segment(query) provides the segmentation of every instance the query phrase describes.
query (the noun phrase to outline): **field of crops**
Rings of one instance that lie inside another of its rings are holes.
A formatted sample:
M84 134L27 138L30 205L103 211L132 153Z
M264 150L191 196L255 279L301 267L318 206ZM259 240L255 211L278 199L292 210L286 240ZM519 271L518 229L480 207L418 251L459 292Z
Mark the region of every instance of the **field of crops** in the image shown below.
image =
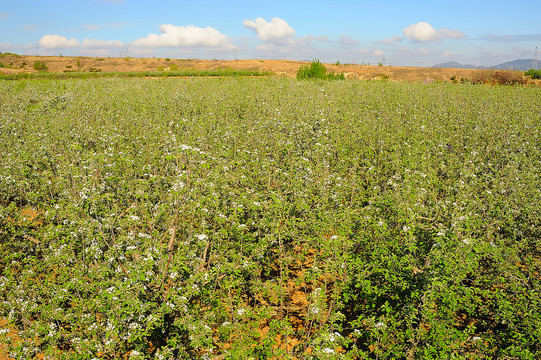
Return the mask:
M541 357L541 90L537 88L434 83L430 84L349 81L303 81L275 78L163 79L97 79L0 81L0 318L8 321L0 330L0 340L14 359L30 359L37 355L73 359L161 359L180 358L224 359L481 358L533 359Z

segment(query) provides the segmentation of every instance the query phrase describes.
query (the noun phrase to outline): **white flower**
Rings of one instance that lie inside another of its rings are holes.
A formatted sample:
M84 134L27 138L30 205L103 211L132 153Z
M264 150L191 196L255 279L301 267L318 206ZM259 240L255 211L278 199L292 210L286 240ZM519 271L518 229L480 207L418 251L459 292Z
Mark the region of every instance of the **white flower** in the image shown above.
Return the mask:
M408 232L411 228L408 226L404 225L403 227L403 231L406 232Z
M174 191L178 191L184 188L185 187L185 183L179 180L177 181L173 184L173 189Z
M330 348L324 348L322 351L323 353L328 354L333 354L334 352L334 350Z
M167 302L166 305L167 306L173 310L175 307L176 306L172 303L171 302Z
M244 308L239 308L241 309L238 309L237 313L240 317L241 316L245 313L245 309Z
M376 323L374 326L376 329L382 329L386 327L385 323L381 322Z
M207 239L209 237L205 234L198 234L194 236L198 239L198 240L203 241Z

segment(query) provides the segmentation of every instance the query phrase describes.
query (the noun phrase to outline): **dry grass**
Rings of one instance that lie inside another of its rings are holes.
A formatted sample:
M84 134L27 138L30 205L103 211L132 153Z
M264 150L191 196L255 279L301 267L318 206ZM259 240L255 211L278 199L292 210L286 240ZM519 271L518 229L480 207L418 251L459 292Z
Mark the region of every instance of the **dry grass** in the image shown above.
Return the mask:
M90 69L98 69L104 72L131 71L156 71L160 69L166 70L174 67L180 70L207 70L228 69L268 71L272 72L278 76L295 77L299 67L307 62L284 60L210 60L188 59L142 58L114 58L51 56L22 56L2 55L0 59L4 64L14 64L0 70L2 73L36 72L32 66L35 61L43 61L51 72L80 71L90 71ZM454 79L464 79L474 82L501 83L501 81L488 81L498 75L500 80L510 78L515 84L525 81L522 72L514 71L495 72L491 70L457 69L358 65L344 65L324 64L329 71L337 73L342 73L348 78L370 80L383 80L417 82L429 83L433 81L439 81L450 82ZM541 81L530 80L527 82L541 85Z

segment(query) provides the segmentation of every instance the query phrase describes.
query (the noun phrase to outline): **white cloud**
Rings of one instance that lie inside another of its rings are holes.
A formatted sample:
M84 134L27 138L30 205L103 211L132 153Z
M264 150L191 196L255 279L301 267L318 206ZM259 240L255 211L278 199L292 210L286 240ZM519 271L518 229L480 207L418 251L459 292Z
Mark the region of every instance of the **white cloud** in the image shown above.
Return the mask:
M467 37L464 33L458 30L452 30L446 28L442 28L437 31L439 38L444 38L459 39Z
M100 29L100 26L98 25L91 24L82 25L84 26L82 27L86 30L96 30Z
M116 48L119 48L125 46L123 42L119 41L105 41L97 39L89 39L87 38L83 40L83 48L94 49Z
M56 35L45 35L39 40L38 45L46 49L76 48L80 45L79 41L73 38L69 39L64 36L59 35L55 34Z
M36 31L38 30L37 26L33 25L23 25L21 29L23 31Z
M451 30L446 28L442 28L436 31L429 23L425 22L418 22L420 23L413 24L407 27L402 30L405 36L410 40L417 42L423 42L440 41L445 38L450 38L457 39L466 37L465 34L458 30Z
M264 41L287 40L291 40L295 35L295 30L284 20L280 18L276 17L272 18L270 23L260 17L259 17L254 20L247 20L243 22L244 27L248 28L256 32L259 38Z
M356 39L348 35L340 35L338 41L339 39L340 44L344 46L357 46L360 44L359 40Z
M144 47L170 47L193 46L220 47L232 48L231 39L214 28L209 26L203 28L191 25L185 26L177 26L169 24L160 25L160 29L161 34L150 34L143 38L138 39L133 42L133 45Z
M513 35L498 35L490 34L485 36L484 36L480 39L490 41L509 42L532 41L541 41L541 34L535 34Z
M391 45L400 42L404 40L404 37L399 35L395 36L391 37L393 38L386 38L379 41L379 43L384 44Z
M121 22L106 22L108 23L96 24L86 24L81 27L81 29L91 31L113 28L111 29L121 29L125 27L127 23ZM73 29L73 31L79 31L80 29Z

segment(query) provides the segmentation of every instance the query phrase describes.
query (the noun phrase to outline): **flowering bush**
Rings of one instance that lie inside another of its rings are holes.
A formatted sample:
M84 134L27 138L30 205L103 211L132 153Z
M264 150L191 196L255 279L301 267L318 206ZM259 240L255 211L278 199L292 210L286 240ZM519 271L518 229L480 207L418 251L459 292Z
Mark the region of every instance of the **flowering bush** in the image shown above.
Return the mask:
M36 357L161 359L178 358L409 358L539 358L541 354L540 254L541 148L539 89L531 88L407 84L372 82L300 82L293 79L109 79L0 81L0 318L8 322L0 328L0 339L16 360Z

